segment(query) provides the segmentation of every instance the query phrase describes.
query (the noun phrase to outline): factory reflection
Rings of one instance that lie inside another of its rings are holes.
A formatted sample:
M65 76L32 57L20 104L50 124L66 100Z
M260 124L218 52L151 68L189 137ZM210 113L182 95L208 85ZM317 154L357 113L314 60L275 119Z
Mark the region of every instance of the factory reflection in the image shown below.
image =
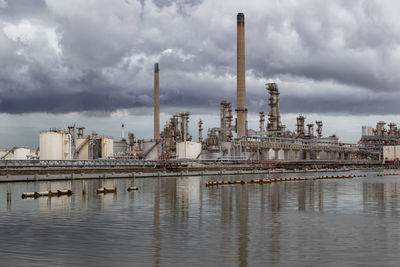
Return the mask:
M144 179L130 180L104 179L69 181L43 182L28 185L14 184L0 184L0 191L5 197L6 208L11 209L16 198L20 199L20 192L27 191L53 191L69 189L74 192L73 196L51 197L41 197L36 200L40 209L67 209L79 207L84 208L93 203L100 203L99 207L103 209L114 205L119 202L128 202L134 200L135 194L126 195L124 191L134 183L140 187L150 182L151 186L147 185L154 199L149 202L154 203L154 210L168 210L175 222L184 225L190 222L189 217L194 214L202 221L205 212L209 212L210 207L217 208L221 216L220 219L223 224L236 224L235 217L243 214L249 203L259 209L259 214L278 213L284 210L296 210L302 212L329 212L329 209L341 207L351 196L350 192L359 192L360 198L354 197L350 199L361 205L351 207L357 212L377 212L390 214L399 212L400 204L400 186L394 178L390 179L375 178L368 181L357 183L341 181L337 182L323 181L283 183L264 185L222 186L216 190L203 187L205 180L211 178L197 177L170 177L172 178ZM96 194L96 188L109 187L116 187L121 194Z
M377 214L384 217L397 217L400 211L400 185L395 178L380 178L372 176L366 179L333 181L327 180L265 184L230 185L213 188L203 187L206 181L215 180L215 177L180 177L145 179L131 179L109 180L99 179L87 181L40 182L33 184L0 184L0 192L4 197L0 210L11 210L20 208L26 205L37 211L74 210L93 210L106 214L125 209L128 215L132 217L138 216L137 211L148 211L144 220L152 234L148 237L151 241L154 266L160 266L166 254L171 253L171 240L189 239L194 243L200 238L208 238L215 243L220 255L231 255L227 252L235 251L236 259L222 259L239 266L249 266L256 255L264 255L270 264L280 264L284 256L282 249L286 248L291 237L287 235L287 228L296 233L297 239L306 238L307 233L303 233L301 225L287 223L289 218L306 217L312 219L314 214L335 214L339 211L343 214ZM71 189L75 193L71 196L51 197L41 197L35 200L22 200L19 193L28 190L46 191L44 190ZM116 186L117 194L96 194L96 189L103 186ZM134 184L141 189L136 192L127 192L126 188ZM246 180L255 177L240 177ZM11 194L9 198L7 192Z

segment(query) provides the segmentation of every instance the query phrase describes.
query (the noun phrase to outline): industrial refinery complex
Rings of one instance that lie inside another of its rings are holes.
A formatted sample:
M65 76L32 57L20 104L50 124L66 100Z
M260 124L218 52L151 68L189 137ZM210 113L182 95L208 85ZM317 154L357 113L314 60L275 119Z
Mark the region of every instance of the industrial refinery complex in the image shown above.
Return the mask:
M279 106L279 85L275 83L266 83L266 88L262 88L269 100L269 111L259 111L259 129L249 129L247 121L245 50L245 16L240 12L237 16L237 88L236 101L237 105L234 112L231 102L221 99L220 106L220 125L209 129L203 134L203 121L198 121L198 140L193 140L188 125L190 115L187 111L174 114L161 129L160 124L160 106L159 95L160 91L159 82L160 67L158 63L154 63L154 134L152 139L139 139L132 133L125 134L125 126L121 125L121 139L117 141L110 137L101 136L95 133L85 134L85 128L73 125L65 129L50 129L40 133L40 144L38 149L33 152L29 149L16 147L5 150L0 150L0 158L4 160L91 160L102 159L125 160L149 160L153 161L168 160L189 160L206 161L219 160L240 161L321 162L376 162L393 161L400 157L400 131L393 122L389 124L389 129L385 129L385 122L378 122L376 129L363 125L361 138L358 144L343 144L336 135L324 136L323 131L323 122L319 120L306 122L306 116L298 115L296 129L289 129L281 122Z

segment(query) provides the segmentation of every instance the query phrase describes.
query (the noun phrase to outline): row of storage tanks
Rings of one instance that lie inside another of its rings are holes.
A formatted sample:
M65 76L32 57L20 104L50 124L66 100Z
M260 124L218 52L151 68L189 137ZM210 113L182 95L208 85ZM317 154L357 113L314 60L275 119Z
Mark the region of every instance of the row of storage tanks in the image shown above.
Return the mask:
M45 131L40 133L40 141L39 158L42 160L65 160L78 159L85 160L89 159L106 158L113 155L113 139L109 137L101 137L94 135L95 136L79 137L75 138L66 132L54 130L56 131Z
M96 135L86 136L74 136L67 132L59 130L48 130L40 133L40 138L39 151L31 150L27 148L19 148L15 147L9 150L8 149L0 150L0 158L11 160L25 160L29 159L52 160L83 160L105 158L116 156L125 156L132 148L131 152L140 151L144 155L143 159L150 160L157 160L162 156L161 145L152 140L148 141L143 140L139 147L135 147L129 148L125 140L118 142L114 142L113 138L109 137L101 137ZM199 158L201 151L201 143L189 141L176 142L176 159L194 159Z

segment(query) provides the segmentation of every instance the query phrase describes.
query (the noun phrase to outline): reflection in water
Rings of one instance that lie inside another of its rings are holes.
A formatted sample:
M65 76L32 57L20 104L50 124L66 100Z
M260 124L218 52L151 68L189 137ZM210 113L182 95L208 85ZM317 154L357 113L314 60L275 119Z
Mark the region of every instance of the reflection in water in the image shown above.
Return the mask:
M348 265L352 263L379 265L379 259L384 258L384 265L396 265L400 249L398 245L400 239L398 222L400 218L400 179L396 177L379 178L372 174L368 177L349 180L326 180L265 184L217 186L211 189L204 187L204 181L215 180L215 177L177 177L169 178L72 181L5 184L0 184L0 194L8 205L0 205L2 216L0 225L0 257L10 265L37 266L67 265L76 266L88 265L105 266L115 265L124 266L186 266L190 265L235 266L261 266L277 264L287 266L300 265L331 266ZM69 196L21 200L22 192L44 191L70 188L75 194ZM96 188L117 186L117 194L95 194ZM133 185L138 186L141 190L128 193L126 188ZM242 179L255 179L251 176ZM39 246L41 253L35 251ZM230 177L233 181L239 177Z
M288 188L284 185L278 184L273 184L270 188L270 195L269 199L271 214L269 214L270 218L269 227L270 229L268 237L269 242L268 243L268 251L271 255L269 262L275 264L280 262L280 232L281 230L279 213L281 209L282 202L285 197ZM281 190L285 188L287 190Z
M11 198L12 200L11 193L12 195L11 190L11 186L8 182L7 187L7 194L6 192L7 198L7 210L10 211L11 209Z
M393 177L392 180L386 179L387 180L384 184L383 182L378 180L371 183L364 183L362 186L362 200L363 208L365 212L377 212L394 216L399 216L399 202L400 188L400 184L396 183L393 183ZM385 179L384 177L380 180Z
M63 195L65 196L46 197L42 197L38 199L39 205L40 210L48 210L52 209L55 210L70 209L71 205L72 197ZM58 181L54 182L48 182L38 183L38 189L36 190L41 192L46 191L69 190L76 192L77 189L72 185L73 181Z
M318 202L319 212L323 212L323 183L318 183Z
M241 185L236 192L237 193L236 198L237 202L236 207L237 205L238 223L238 253L239 257L238 259L240 267L248 266L247 258L248 256L248 200L248 196L247 187Z
M305 208L306 198L306 183L299 183L299 185L297 187L297 192L298 206L298 210L301 211L305 211L306 207Z
M154 201L154 266L160 266L160 262L161 242L160 219L160 178L158 178L155 184Z

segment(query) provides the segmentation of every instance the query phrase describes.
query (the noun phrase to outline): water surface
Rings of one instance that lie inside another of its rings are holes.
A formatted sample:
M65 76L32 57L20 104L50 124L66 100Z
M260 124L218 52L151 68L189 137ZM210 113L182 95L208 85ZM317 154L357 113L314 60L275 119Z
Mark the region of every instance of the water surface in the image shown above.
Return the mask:
M205 181L222 179L219 177L186 177L48 182L0 184L0 257L2 266L246 266L399 266L400 255L400 176L377 177L375 172L365 172L369 177L337 180L295 181L270 184L228 185L209 189L204 186ZM50 190L72 189L74 193L71 197L65 196L22 200L21 193ZM103 185L108 187L117 186L117 194L97 195L95 190ZM223 177L230 180L242 179L267 178L267 175ZM314 174L276 174L268 177L282 177L313 176ZM127 187L133 185L138 186L140 191L126 192ZM11 192L11 198L7 198L7 191Z

